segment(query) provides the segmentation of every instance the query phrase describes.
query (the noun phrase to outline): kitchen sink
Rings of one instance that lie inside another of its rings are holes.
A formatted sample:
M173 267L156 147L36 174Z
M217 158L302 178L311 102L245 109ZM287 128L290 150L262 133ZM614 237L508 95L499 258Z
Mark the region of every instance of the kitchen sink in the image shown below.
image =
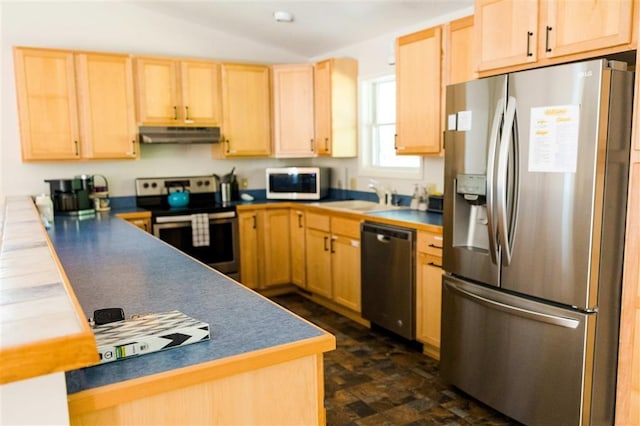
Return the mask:
M323 207L335 209L362 212L385 211L403 209L403 207L379 204L380 203L362 200L343 200L339 201L334 201L318 203L313 204Z

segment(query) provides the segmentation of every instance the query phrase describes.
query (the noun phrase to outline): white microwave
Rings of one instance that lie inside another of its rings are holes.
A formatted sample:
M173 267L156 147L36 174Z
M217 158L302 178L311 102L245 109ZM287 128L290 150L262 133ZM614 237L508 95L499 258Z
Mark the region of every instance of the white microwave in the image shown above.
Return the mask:
M329 192L330 184L330 168L318 167L284 167L280 168L266 168L266 195L267 199L306 200L318 200L327 196Z

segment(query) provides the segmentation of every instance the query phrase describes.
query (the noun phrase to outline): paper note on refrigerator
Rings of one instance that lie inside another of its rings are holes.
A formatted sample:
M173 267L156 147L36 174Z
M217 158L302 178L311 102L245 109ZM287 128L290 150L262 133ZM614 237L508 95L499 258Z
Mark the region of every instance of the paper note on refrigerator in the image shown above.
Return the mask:
M577 164L579 129L579 116L580 110L579 105L561 105L531 108L530 118L530 134L528 171L533 172L544 172L575 173Z

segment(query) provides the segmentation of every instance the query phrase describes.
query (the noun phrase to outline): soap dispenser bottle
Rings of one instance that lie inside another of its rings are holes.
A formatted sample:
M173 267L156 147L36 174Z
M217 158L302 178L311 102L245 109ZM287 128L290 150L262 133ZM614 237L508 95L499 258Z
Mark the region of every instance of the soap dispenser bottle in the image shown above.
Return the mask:
M416 183L415 186L413 196L410 203L410 208L414 210L418 210L420 199L419 191L419 187Z

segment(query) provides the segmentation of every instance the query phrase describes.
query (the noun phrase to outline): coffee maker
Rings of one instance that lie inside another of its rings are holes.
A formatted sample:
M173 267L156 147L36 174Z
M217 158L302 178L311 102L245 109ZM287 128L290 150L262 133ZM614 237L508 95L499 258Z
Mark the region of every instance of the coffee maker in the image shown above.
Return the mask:
M95 211L92 207L89 196L93 187L93 180L91 176L87 175L81 175L70 179L49 179L44 181L50 184L50 193L54 207L54 214L74 216L88 216L95 215Z

